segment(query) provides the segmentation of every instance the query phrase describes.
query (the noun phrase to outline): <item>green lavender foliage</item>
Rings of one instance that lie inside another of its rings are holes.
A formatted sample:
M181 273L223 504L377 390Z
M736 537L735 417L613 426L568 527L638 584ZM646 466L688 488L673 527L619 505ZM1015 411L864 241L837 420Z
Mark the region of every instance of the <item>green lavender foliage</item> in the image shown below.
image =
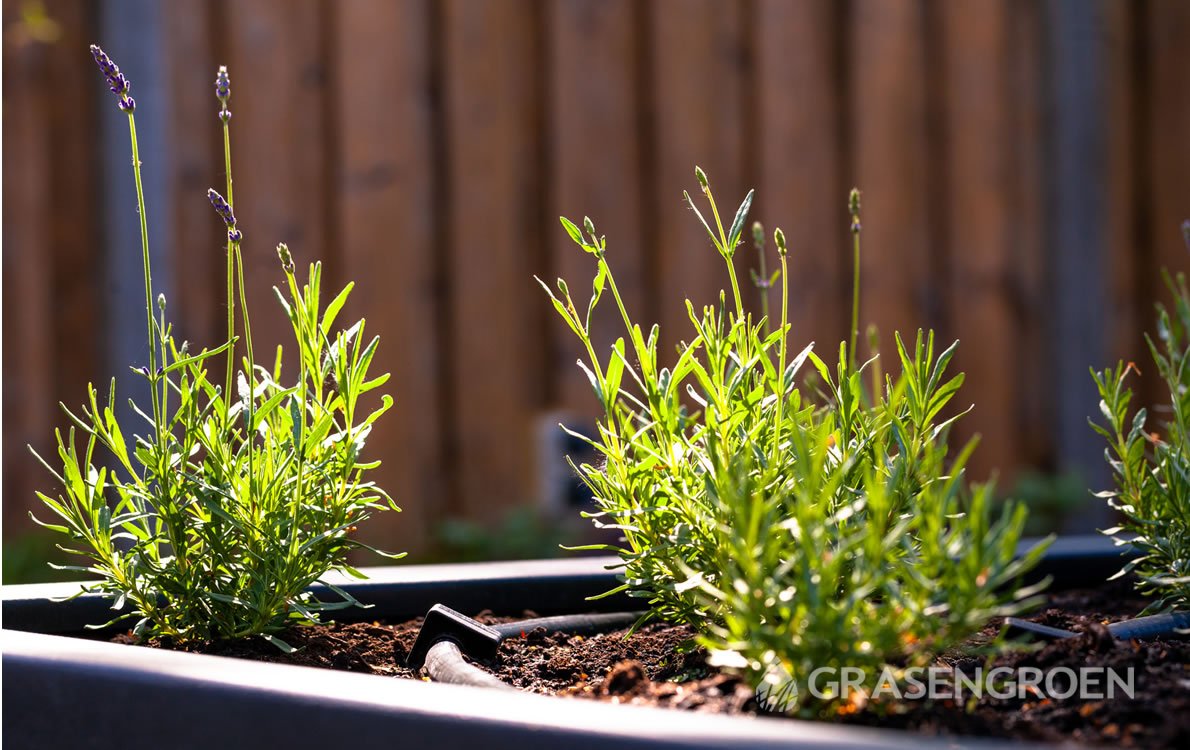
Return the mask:
M1147 431L1148 413L1143 407L1130 414L1134 394L1124 381L1135 365L1120 363L1101 372L1091 371L1100 395L1100 411L1107 426L1092 422L1092 427L1109 442L1104 454L1115 476L1115 489L1097 493L1124 517L1120 525L1104 531L1122 544L1129 543L1140 553L1119 574L1136 573L1139 590L1155 598L1148 611L1190 608L1190 338L1190 295L1184 275L1166 276L1165 281L1175 300L1173 310L1157 304L1157 341L1145 336L1158 371L1167 391L1165 435Z
M563 279L555 292L543 283L560 315L586 348L587 362L579 362L605 412L590 443L603 457L601 464L575 467L599 505L593 522L622 531L622 545L612 547L625 567L620 591L649 600L653 616L691 625L719 664L743 670L753 683L805 676L816 667L919 665L982 628L990 617L1019 611L1032 593L1011 585L1039 559L1044 545L1016 557L1027 510L1022 505L993 503L991 486L969 486L963 475L974 441L949 458L946 438L955 419L948 409L964 378L946 374L956 345L937 351L933 335L920 332L909 346L896 336L899 376L876 378L878 393L865 391L865 375L880 372L872 361L857 366L844 341L833 366L813 352L813 345L788 352L788 247L777 229L782 302L777 326L744 311L732 262L753 194L746 198L725 232L705 174L697 170L712 222L686 197L727 266L732 291L702 309L686 302L693 334L667 366L658 355L659 327L644 330L626 311L606 256L607 244L587 218L583 231L563 217L565 231L596 261L591 299L582 313ZM620 310L626 333L601 357L588 334L591 313L608 292ZM783 704L789 710L829 710L832 704L811 706L804 693ZM821 394L802 390L803 370L817 375ZM858 199L852 196L858 238Z
M388 394L366 406L364 396L385 383L389 375L370 375L379 339L365 337L363 319L341 331L334 326L352 288L350 284L327 302L323 297L321 264L311 264L305 281L299 284L288 248L279 245L284 283L275 293L293 328L298 373L285 380L280 346L268 367L253 361L242 272L240 254L241 239L229 201L211 199L228 227L228 328L234 333L233 293L240 293L246 355L235 370L236 335L215 348L189 353L189 344L175 342L163 295L153 299L133 108L121 105L129 119L141 218L150 366L133 369L149 381L150 407L131 404L140 420L134 425L117 422L114 378L103 401L93 385L81 410L62 407L73 426L57 433L57 462L39 458L60 484L60 495L38 494L53 517L39 524L66 537L59 547L88 561L68 568L99 577L82 590L109 595L118 614L109 624L132 619L137 636L187 640L262 636L284 649L289 647L274 635L291 624L317 622L320 612L359 604L349 594L328 583L337 598L318 602L306 589L332 571L361 575L346 562L349 551L367 546L350 536L375 510L396 507L386 494L363 476L379 463L360 458L373 424L393 403ZM221 98L230 196L230 149L227 139L226 98ZM226 361L226 385L213 383L211 365L223 369L219 356ZM117 69L100 50L95 54L106 74ZM116 93L127 99L127 82Z

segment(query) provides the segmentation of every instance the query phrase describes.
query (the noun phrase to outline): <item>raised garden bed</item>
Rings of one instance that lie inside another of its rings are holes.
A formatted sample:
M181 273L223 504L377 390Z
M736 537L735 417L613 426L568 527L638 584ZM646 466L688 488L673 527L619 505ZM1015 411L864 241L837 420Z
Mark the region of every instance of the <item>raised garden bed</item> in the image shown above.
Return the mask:
M106 602L92 595L57 604L48 599L71 591L71 583L4 588L4 730L10 746L159 747L166 736L171 747L208 747L212 744L333 746L346 742L426 741L501 747L550 744L644 747L738 747L743 744L801 747L864 745L906 747L930 741L920 733L777 718L712 715L708 711L749 714L755 710L744 688L728 678L702 671L699 656L664 652L682 639L683 631L656 627L626 643L605 636L580 640L534 633L505 641L493 671L508 681L537 691L571 693L570 699L401 679L403 658L416 634L414 621L436 602L470 614L512 615L621 610L633 606L628 598L586 599L612 586L615 576L604 569L611 557L556 561L394 567L370 570L370 581L345 584L353 595L375 607L341 612L336 624L292 639L307 646L289 657L270 646L240 648L240 659L121 645L109 641L115 634L82 631L85 623L105 620ZM1110 704L1026 708L1054 717L1052 721L1005 717L1002 725L1019 724L1023 737L1065 736L1075 741L1131 741L1139 746L1175 745L1186 738L1184 688L1157 706L1133 707L1132 721ZM1121 565L1121 552L1101 537L1059 539L1035 574L1052 576L1054 601L1072 606L1068 614L1043 610L1039 618L1050 624L1083 627L1110 602L1061 592L1098 586ZM1150 687L1174 684L1190 652L1183 643L1130 644L1096 641L1093 635L1049 646L1033 657L1045 664L1105 663L1139 665L1137 702L1152 698ZM915 702L904 715L877 717L860 711L848 720L946 733L989 732L996 734L995 713L1009 711L1007 705L980 705L971 714ZM253 662L254 658L329 666L347 671L317 670L291 664ZM644 679L620 658L632 658L659 679ZM572 661L574 645L592 662L585 672ZM671 710L607 705L611 702L671 706ZM1127 616L1133 603L1124 596L1118 613ZM666 677L688 678L686 683L665 682Z

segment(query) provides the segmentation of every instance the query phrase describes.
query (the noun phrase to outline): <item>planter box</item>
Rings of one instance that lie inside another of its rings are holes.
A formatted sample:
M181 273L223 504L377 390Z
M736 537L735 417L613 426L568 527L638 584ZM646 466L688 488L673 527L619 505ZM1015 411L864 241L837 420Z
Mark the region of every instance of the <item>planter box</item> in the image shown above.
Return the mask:
M486 750L559 746L570 748L846 747L855 746L917 748L934 744L930 739L906 733L782 719L725 717L557 698L134 647L84 637L83 625L110 619L106 600L90 594L63 604L48 600L77 590L78 583L3 587L3 726L6 748L157 748L399 746L474 747ZM343 581L340 585L373 609L337 612L337 619L408 621L438 602L471 614L484 609L513 614L529 609L541 614L632 609L628 598L585 600L614 586L614 574L604 569L614 558L575 558L570 560L395 567L368 570L371 581ZM1124 553L1104 537L1071 537L1056 542L1035 574L1054 576L1054 589L1096 585L1120 568ZM938 747L954 747L954 738L946 738Z

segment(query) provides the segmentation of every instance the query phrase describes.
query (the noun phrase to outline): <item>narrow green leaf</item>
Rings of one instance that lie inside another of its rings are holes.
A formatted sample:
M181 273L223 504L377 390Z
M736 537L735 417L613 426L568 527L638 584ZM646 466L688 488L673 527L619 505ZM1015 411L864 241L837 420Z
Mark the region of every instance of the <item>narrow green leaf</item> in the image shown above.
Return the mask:
M729 233L728 242L728 246L729 252L733 250L739 242L749 210L753 201L755 190L750 190L742 202L737 211Z

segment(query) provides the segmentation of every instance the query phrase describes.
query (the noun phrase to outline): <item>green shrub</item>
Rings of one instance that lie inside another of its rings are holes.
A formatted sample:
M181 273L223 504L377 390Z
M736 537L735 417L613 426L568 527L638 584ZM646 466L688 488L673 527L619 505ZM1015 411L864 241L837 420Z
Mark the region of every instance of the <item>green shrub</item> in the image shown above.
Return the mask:
M605 411L592 444L605 461L576 467L599 505L593 521L622 531L623 591L648 599L654 617L692 625L718 664L744 670L755 686L777 690L821 667L902 668L918 665L979 630L991 616L1018 611L1029 594L1011 584L1041 556L1041 545L1019 560L1015 555L1027 511L1012 503L993 509L990 486L969 487L962 474L975 441L948 459L947 436L956 416L944 416L964 377L945 374L956 346L937 353L933 334L920 333L908 348L896 337L900 376L881 376L877 360L855 364L858 310L854 305L850 345L842 343L833 369L809 347L788 351L788 251L782 231L774 234L780 260L781 310L776 329L745 311L732 262L753 195L748 195L725 232L704 173L695 170L713 216L713 226L685 195L726 264L732 292L721 293L717 305L686 308L694 331L668 367L658 357L658 326L645 333L626 311L606 256L607 242L586 218L583 231L563 217L565 231L595 260L593 295L581 314L564 280L550 294L556 309L586 348L587 362L579 361ZM627 333L605 357L596 352L588 332L590 315L607 291L619 309ZM804 692L782 695L780 709L830 710L834 699L815 705ZM825 393L807 392L797 383L806 364L816 373ZM856 261L859 253L859 194L851 197Z
M1092 427L1110 443L1105 453L1116 480L1115 489L1097 493L1124 517L1120 525L1104 531L1122 544L1130 543L1140 552L1119 574L1136 573L1139 590L1156 598L1148 611L1190 608L1190 340L1190 293L1183 275L1172 278L1166 274L1166 283L1176 299L1173 314L1163 305L1157 305L1157 342L1145 336L1168 395L1165 436L1147 432L1147 412L1142 407L1129 417L1133 393L1123 382L1136 365L1121 363L1100 373L1092 371L1101 399L1099 408L1108 426L1092 423Z
M332 335L333 324L351 289L351 284L323 306L320 263L310 265L307 282L299 286L290 252L283 243L277 249L286 284L276 294L292 325L297 351L298 377L284 383L280 346L270 368L255 364L242 272L241 235L233 212L229 130L230 83L222 67L215 84L224 136L227 199L211 189L208 197L227 228L228 341L213 349L190 353L187 342L177 343L165 315L165 296L154 299L134 112L129 83L101 49L91 49L128 119L141 224L149 363L135 370L148 381L151 405L147 410L132 404L146 432L137 435L115 418L115 380L103 405L94 386L79 414L62 406L74 426L56 435L61 470L37 456L56 478L64 494L39 496L56 518L40 524L67 537L63 550L89 558L89 565L74 568L100 577L83 589L113 596L116 621L136 617L134 632L143 637L161 636L179 640L262 636L282 648L289 648L274 635L289 624L316 622L319 612L359 603L332 585L341 601L317 602L305 590L332 570L358 574L345 562L348 551L367 546L350 536L375 508L396 507L385 493L362 477L375 463L362 463L360 455L375 420L392 405L388 395L369 413L360 398L385 382L389 376L368 377L379 340L364 338L364 320ZM236 372L235 293L242 312L244 359ZM213 384L207 365L221 353L226 363L223 387Z

